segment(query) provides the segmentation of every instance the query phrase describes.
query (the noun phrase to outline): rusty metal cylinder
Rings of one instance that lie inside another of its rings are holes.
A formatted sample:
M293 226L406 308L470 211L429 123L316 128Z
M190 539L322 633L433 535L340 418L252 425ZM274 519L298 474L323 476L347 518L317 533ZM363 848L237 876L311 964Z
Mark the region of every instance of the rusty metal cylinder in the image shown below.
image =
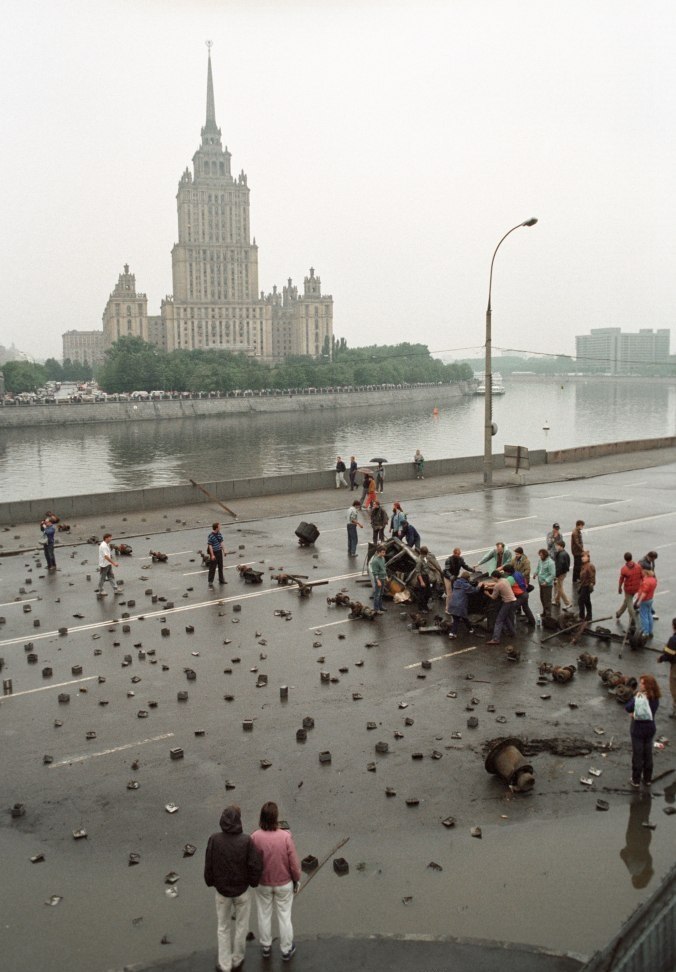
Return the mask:
M519 748L521 741L515 738L507 738L496 744L487 755L485 762L485 770L492 774L497 775L513 789L518 792L524 792L530 790L534 785L535 781L532 765L528 763Z

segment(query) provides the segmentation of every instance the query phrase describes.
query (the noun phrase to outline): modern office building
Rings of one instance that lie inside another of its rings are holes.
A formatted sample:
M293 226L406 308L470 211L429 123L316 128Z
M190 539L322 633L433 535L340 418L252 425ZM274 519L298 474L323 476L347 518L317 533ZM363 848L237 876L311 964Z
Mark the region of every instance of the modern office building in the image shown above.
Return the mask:
M611 374L628 374L639 371L646 365L665 364L669 362L670 348L670 329L642 329L633 333L623 333L619 327L591 329L590 334L576 336L576 356L580 364L593 370L607 371ZM597 363L599 368L594 369Z

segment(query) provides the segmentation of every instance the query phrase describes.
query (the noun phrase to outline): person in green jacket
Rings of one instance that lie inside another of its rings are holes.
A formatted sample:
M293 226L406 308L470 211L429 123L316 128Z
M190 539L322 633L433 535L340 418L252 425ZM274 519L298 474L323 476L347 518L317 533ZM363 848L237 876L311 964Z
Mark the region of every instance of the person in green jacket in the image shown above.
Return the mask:
M493 549L488 552L477 564L474 569L476 570L483 565L485 565L485 572L490 575L496 570L500 570L507 564L512 562L514 554L503 542L498 541Z
M542 548L538 552L539 559L536 566L533 576L533 581L537 580L539 584L541 603L544 616L551 616L552 592L556 572L555 565L546 548Z

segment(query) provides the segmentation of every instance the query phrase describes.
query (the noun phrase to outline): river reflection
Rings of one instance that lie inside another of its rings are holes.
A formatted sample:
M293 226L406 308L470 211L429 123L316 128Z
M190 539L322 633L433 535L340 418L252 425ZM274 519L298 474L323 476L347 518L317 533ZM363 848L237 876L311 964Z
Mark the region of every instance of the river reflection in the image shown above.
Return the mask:
M308 412L256 414L158 421L0 430L0 485L3 500L154 486L188 481L268 476L294 471L332 469L338 454L365 462L380 454L395 462L411 461L416 447L429 459L482 454L483 447L484 399L470 396L455 402L439 401L439 415L433 414L434 403L377 405L361 408ZM676 428L676 385L649 381L552 380L522 381L511 379L505 395L494 399L494 418L500 430L494 440L494 452L501 452L505 443L552 449L619 440L675 435Z

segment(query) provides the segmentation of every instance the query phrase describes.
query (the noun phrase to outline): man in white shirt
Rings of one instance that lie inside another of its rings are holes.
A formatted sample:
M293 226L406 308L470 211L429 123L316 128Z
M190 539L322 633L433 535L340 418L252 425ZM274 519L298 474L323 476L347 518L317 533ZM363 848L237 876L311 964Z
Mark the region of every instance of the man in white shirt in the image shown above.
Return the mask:
M113 560L110 545L112 534L106 532L99 547L98 563L99 573L99 582L96 591L96 596L106 596L102 589L104 583L107 579L111 584L115 594L120 593L116 583L113 571L113 567L117 567L118 563Z

